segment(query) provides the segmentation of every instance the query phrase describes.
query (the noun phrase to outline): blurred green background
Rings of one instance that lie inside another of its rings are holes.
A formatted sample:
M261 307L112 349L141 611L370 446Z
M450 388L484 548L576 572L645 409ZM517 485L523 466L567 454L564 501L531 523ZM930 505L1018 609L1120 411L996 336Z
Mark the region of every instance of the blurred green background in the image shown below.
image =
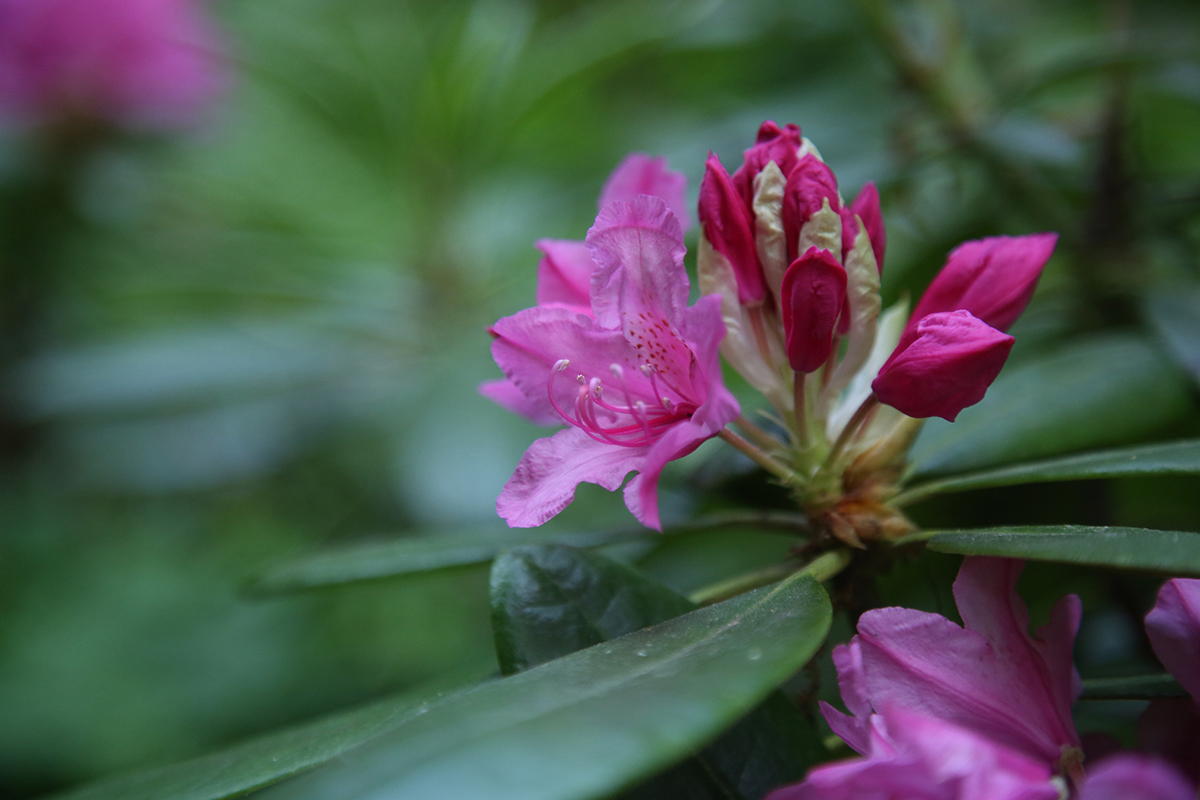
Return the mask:
M693 200L708 149L733 167L763 119L798 122L836 171L848 198L868 179L880 184L889 233L884 302L919 292L956 242L983 235L1058 229L1063 240L1017 336L1011 371L1073 342L1112 364L1121 413L1092 423L1058 449L1158 439L1200 431L1192 375L1200 369L1200 8L1193 2L999 2L712 2L537 0L225 0L211 9L228 36L234 83L204 126L155 140L112 136L67 165L35 133L0 137L3 245L35 248L35 301L7 313L0 457L0 798L23 798L114 771L168 761L422 681L494 668L483 567L303 595L254 597L244 587L269 564L325 545L355 540L503 529L493 499L538 430L478 397L476 384L499 374L489 359L487 325L533 302L537 237L583 238L605 175L630 150L664 155L689 177ZM925 524L1082 522L1200 529L1194 479L1098 483L974 493L916 507ZM1146 657L1135 620L1152 597L1154 582L1033 572L1035 614L1066 587L1081 590L1096 620L1080 642L1080 664L1098 674ZM712 444L669 472L663 508L675 520L703 507L762 499L729 475L743 468ZM955 560L939 557L900 571L882 586L892 599L943 610ZM629 524L619 497L585 486L557 529ZM678 584L695 583L706 562L696 554L651 554L645 567ZM949 433L931 425L923 445Z

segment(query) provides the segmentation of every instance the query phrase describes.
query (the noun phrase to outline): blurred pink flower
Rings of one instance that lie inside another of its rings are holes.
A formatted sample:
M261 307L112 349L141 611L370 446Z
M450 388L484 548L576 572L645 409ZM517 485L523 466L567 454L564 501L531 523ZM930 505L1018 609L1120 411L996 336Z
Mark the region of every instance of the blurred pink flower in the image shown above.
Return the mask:
M636 518L649 527L661 529L657 504L657 483L665 463L689 453L739 415L739 406L722 382L718 351L724 332L719 297L709 296L688 307L689 282L683 264L684 246L679 222L662 199L641 194L630 203L617 202L604 207L585 240L596 267L591 279L591 314L556 305L537 306L502 319L493 326L493 356L510 383L520 391L535 414L556 413L569 427L530 446L497 501L497 512L515 528L541 525L571 503L578 482L593 482L614 492L632 469L640 472L625 488L625 502Z
M544 254L538 266L537 305L545 307L561 307L591 316L591 279L596 266L585 242L573 240L541 239L535 245ZM599 197L598 211L613 202L632 202L639 194L660 197L686 230L688 226L686 208L686 175L668 169L665 158L633 153L627 156L608 177ZM484 381L479 387L480 394L507 409L541 425L562 424L562 417L552 409L529 401L519 388L506 379Z
M1089 767L1086 778L1077 796L1079 800L1195 800L1196 790L1174 767L1154 757L1129 753L1122 753L1108 757Z
M0 115L18 124L42 124L70 117L86 117L136 129L172 128L193 123L213 102L224 83L219 35L194 2L187 0L0 0Z
M1195 701L1200 702L1200 580L1176 578L1166 582L1159 591L1156 604L1145 618L1145 627L1155 653L1166 668L1192 696Z
M1054 779L1046 763L992 741L970 730L933 717L889 706L869 720L864 756L814 768L802 783L773 791L766 800L862 800L866 798L902 798L906 800L1059 800L1063 783Z
M1072 660L1072 649L1080 618L1080 601L1073 595L1062 598L1052 609L1049 623L1031 638L1027 609L1014 589L1023 565L1019 560L967 557L953 588L965 629L939 615L903 608L869 610L859 620L857 637L833 651L842 697L853 718L822 703L822 712L832 728L851 747L864 755L870 751L869 735L873 716L884 706L912 710L958 725L1048 766L1076 774L1082 753L1070 710L1081 688Z

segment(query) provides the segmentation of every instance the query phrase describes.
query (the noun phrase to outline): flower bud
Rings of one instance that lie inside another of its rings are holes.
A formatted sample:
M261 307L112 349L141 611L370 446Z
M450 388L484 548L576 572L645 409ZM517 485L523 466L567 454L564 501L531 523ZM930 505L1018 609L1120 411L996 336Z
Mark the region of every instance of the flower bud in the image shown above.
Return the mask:
M990 326L965 310L928 314L906 331L897 348L881 369L871 386L879 400L911 417L922 418L938 416L953 422L961 410L980 401L1004 365L1014 341L1012 337Z
M771 162L775 163L784 176L788 175L798 162L802 141L800 127L789 122L782 130L774 121L767 120L761 125L757 135L756 144L744 152L743 164L734 173L731 180L748 207L754 203L754 180Z
M761 269L758 262L752 222L747 209L748 204L744 202L717 156L710 153L701 186L698 211L702 230L701 235L711 245L712 250L723 255L732 267L737 278L739 302L744 305L761 303L765 295Z
M840 254L842 245L839 212L841 205L835 176L829 167L811 153L800 159L788 175L783 202L782 214L789 259L794 259L810 245L820 246ZM836 234L831 229L828 234L836 236L832 242L816 241L801 243L804 227L827 207L832 215L831 223L824 223L836 228Z
M782 283L782 302L786 352L790 366L798 372L810 373L821 367L828 359L832 350L834 330L846 299L847 273L830 252L813 247L789 266Z
M886 238L880 203L879 193L873 182L868 182L862 188L850 207L850 214L851 218L857 217L865 227L870 240L878 270L882 272L884 256L886 245ZM854 239L852 234L850 241L852 247ZM858 229L855 225L855 234Z
M1053 252L1057 239L1055 232L1014 237L1000 236L964 242L949 254L946 264L930 285L916 307L909 325L910 329L922 318L933 313L965 309L984 322L998 330L1007 330L1025 308L1031 298L1043 268Z

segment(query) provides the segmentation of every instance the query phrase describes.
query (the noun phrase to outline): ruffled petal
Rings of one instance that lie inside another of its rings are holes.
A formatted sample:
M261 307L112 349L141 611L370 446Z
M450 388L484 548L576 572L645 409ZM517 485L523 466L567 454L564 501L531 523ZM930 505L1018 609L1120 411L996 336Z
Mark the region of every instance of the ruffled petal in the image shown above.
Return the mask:
M545 425L563 424L563 419L546 404L533 403L517 386L507 379L496 379L481 383L478 388L479 394L506 409L528 419L536 424Z
M576 312L591 315L590 284L594 264L586 244L579 241L542 239L535 246L545 254L538 265L537 300L538 305L555 305L569 308Z
M1156 604L1146 617L1145 626L1153 648L1160 661L1192 696L1200 704L1200 580L1176 578L1166 582L1159 591Z
M574 499L575 489L581 481L597 484L610 491L618 489L629 472L638 468L645 457L648 448L632 448L596 442L579 429L571 427L549 437L536 440L525 453L497 500L496 511L512 527L533 527L541 525L562 511Z
M602 209L613 202L630 202L640 194L660 197L679 221L684 232L690 228L691 221L687 208L687 179L683 173L670 170L664 157L653 157L640 153L631 153L618 166L607 179L599 198L598 209Z

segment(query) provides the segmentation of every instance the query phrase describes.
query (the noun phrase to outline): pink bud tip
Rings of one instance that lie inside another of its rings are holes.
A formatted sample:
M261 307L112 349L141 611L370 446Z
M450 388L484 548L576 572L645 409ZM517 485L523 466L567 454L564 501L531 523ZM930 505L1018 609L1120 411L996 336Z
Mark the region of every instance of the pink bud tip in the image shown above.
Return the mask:
M933 313L922 318L904 334L899 345L881 369L872 387L879 400L911 417L922 418L937 416L953 421L963 409L980 401L1003 367L1014 341L1012 337L990 326L966 310Z
M873 182L868 182L863 187L858 195L852 203L849 210L860 219L865 227L870 240L878 269L882 273L886 243L886 237L878 190Z
M798 372L811 373L827 361L832 350L834 329L845 302L847 287L847 275L845 270L827 250L810 247L806 253L789 266L782 281L782 305L786 352L791 367Z
M788 257L794 259L797 255L799 234L804 224L823 207L823 201L827 200L831 209L840 213L840 203L836 178L828 166L810 153L798 162L788 175L782 207L782 219L788 250Z
M716 155L710 153L701 185L698 211L703 235L712 247L729 261L737 277L739 301L744 305L759 303L765 296L765 288L758 260L752 225L747 207L740 197L727 172Z

